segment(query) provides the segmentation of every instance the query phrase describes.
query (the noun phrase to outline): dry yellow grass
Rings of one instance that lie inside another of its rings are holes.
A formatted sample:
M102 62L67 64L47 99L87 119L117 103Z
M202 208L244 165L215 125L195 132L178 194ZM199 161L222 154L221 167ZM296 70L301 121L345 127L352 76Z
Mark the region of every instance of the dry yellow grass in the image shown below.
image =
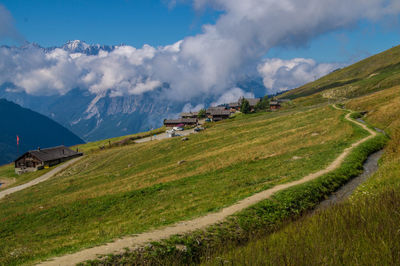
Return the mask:
M343 119L343 111L326 106L321 108L306 108L276 113L265 113L242 116L216 124L202 133L189 136L189 140L184 142L177 138L112 148L90 154L66 171L49 181L9 196L4 204L0 204L0 232L6 232L1 237L8 245L0 245L0 264L30 261L74 251L87 247L107 242L118 237L142 232L184 220L188 220L217 210L281 183L299 179L326 167L351 144L364 137L366 133ZM18 257L9 256L18 249ZM178 165L183 159L186 163Z
M383 129L387 129L388 133L395 133L394 131L400 129L400 85L392 88L388 89L375 93L349 101L346 105L350 108L354 108L354 110L363 111L368 111L368 114L366 115L366 119L371 122L378 127Z
M96 180L101 174L106 182L95 184L77 192L76 198L94 197L107 194L145 188L156 184L168 182L223 169L239 163L262 159L284 154L316 145L328 145L341 139L351 136L353 129L351 125L344 123L337 118L343 114L327 107L320 113L314 111L300 112L282 121L282 117L255 119L234 125L230 122L210 129L202 134L191 136L189 141L184 143L178 139L161 142L154 142L134 145L102 151L90 156L59 177L65 179L73 178L75 183L78 179L84 179L86 183L91 179ZM178 166L177 161L186 160L185 164ZM167 153L157 153L158 149ZM307 158L311 156L306 154L302 158ZM312 136L316 131L319 136ZM316 119L322 119L316 124ZM147 168L142 168L144 164Z

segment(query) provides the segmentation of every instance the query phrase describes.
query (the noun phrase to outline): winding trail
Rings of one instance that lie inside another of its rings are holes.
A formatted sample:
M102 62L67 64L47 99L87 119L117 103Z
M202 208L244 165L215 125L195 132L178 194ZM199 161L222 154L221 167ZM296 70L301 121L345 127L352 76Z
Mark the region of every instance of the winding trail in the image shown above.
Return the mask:
M82 156L68 161L45 174L39 177L24 184L0 191L0 200L8 195L25 189L33 186L42 182L46 181L51 178L55 175L67 168L76 162L84 157L85 156Z
M361 123L350 118L351 111L332 106L336 109L350 112L344 117L349 121L358 125L370 133L370 136L363 138L344 150L329 166L324 169L306 176L299 180L284 184L278 185L270 189L257 193L215 213L211 213L201 217L188 221L180 222L176 224L152 231L133 236L128 236L118 239L111 243L83 250L72 254L68 254L63 256L54 258L51 260L43 262L39 265L72 265L89 260L96 259L98 255L111 254L119 254L125 252L127 247L134 248L145 244L149 242L162 240L177 234L184 234L196 230L205 228L209 226L223 221L229 216L234 214L270 197L277 192L297 185L302 184L317 178L339 167L347 155L356 147L377 135L377 133Z

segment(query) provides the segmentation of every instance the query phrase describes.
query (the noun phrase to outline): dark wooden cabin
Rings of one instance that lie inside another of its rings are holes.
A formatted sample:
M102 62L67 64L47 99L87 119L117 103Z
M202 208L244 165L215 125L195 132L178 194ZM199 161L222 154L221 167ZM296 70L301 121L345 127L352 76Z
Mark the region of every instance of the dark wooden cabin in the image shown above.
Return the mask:
M243 97L238 100L238 102L232 103L229 104L230 111L233 112L240 111L241 106L244 99ZM262 100L259 98L245 98L246 99L249 103L252 112L253 111L255 110L255 106Z
M215 112L227 110L228 109L224 106L218 106L216 107L209 107L206 111L206 113L208 116Z
M64 146L55 147L30 151L27 152L14 161L15 165L15 173L20 174L27 172L31 172L35 171L52 166L83 155L82 153L76 152Z
M271 101L270 104L270 109L273 110L279 110L281 107L280 103L277 101Z
M189 126L193 126L197 125L198 121L198 119L196 118L181 118L179 119L165 119L164 121L164 125L167 127L174 127L180 125Z
M216 122L216 121L220 121L229 118L231 113L230 110L222 109L213 109L212 111L211 109L208 115L209 118Z
M230 110L231 113L235 113L235 112L240 110L240 104L239 102L235 102L233 103L229 103L228 106Z

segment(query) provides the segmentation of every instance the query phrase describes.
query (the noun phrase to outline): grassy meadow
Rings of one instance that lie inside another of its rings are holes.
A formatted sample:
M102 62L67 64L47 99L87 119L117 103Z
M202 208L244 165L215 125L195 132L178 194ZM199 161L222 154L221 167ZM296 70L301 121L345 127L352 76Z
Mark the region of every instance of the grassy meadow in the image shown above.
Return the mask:
M329 99L343 99L356 97L393 87L400 83L400 45L393 48L368 58L350 66L336 71L313 82L307 84L301 87L290 91L280 96L282 98L289 98L291 99L300 98L300 101L305 101L320 102ZM312 96L309 98L301 98L299 97Z
M20 175L16 174L14 168L14 164L10 164L6 165L0 166L0 181L5 181L10 183L11 184L6 187L0 186L0 191L9 188L23 184L37 178L46 173L54 169L54 166L43 170L29 173L24 173L26 174Z
M204 259L203 263L207 265L338 265L397 265L400 260L399 208L400 200L400 87L395 87L352 100L345 104L347 108L368 112L364 119L374 126L383 129L391 136L380 163L379 170L365 183L359 187L348 201L312 215L305 215L298 221L288 223L286 227L273 234L262 237L255 236L254 239L241 247L232 246L227 248L221 248L220 253Z
M280 183L292 181L325 167L350 144L368 134L344 119L344 112L326 106L317 108L303 108L273 113L261 113L249 115L241 115L214 125L202 133L189 136L189 140L184 142L179 138L110 148L92 153L51 180L11 195L0 201L0 260L0 264L10 265L37 261L110 241L118 237L138 233L192 218L220 209L248 196Z
M113 146L119 145L123 142L127 142L127 140L131 141L151 136L165 132L166 129L163 125L163 127L155 129L150 131L137 133L135 134L117 137L108 139L91 142L90 142L72 147L74 149L78 148L77 149L81 152L85 153L92 153L97 151L101 149L99 147L110 148L110 143L112 147Z

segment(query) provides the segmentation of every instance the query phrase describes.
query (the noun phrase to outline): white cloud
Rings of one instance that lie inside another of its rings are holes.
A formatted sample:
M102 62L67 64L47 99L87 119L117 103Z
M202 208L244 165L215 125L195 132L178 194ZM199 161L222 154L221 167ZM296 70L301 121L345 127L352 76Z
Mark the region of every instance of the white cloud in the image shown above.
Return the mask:
M236 102L242 97L249 98L254 98L254 94L252 93L246 92L239 88L233 88L227 91L219 97L217 101L212 104L212 106L216 106L222 104L226 104Z
M14 20L11 14L6 8L4 5L0 4L0 41L4 40L5 39L11 39L20 43L24 42L24 40L23 36L19 33L15 27L14 22Z
M186 103L182 109L182 112L196 112L204 108L206 107L202 104L199 104L195 106L191 106L193 105L191 103L187 103L187 105Z
M272 94L281 91L298 87L312 81L325 75L340 67L340 64L331 64L325 63L319 64L312 59L298 58L290 60L284 60L276 58L274 59L265 59L258 67L258 73L262 76L264 85L267 89L268 93Z
M96 55L89 55L57 49L49 52L33 45L17 49L0 48L0 84L6 82L14 83L19 89L31 94L64 94L73 88L80 87L96 94L110 91L112 96L139 94L152 91L164 83L169 83L169 88L162 88L162 96L175 101L190 102L194 99L220 99L239 91L234 89L226 92L227 88L235 87L238 80L245 75L256 70L262 57L273 47L281 45L300 45L323 33L350 26L362 19L375 19L398 13L400 9L399 0L354 0L349 4L349 0L193 0L194 7L199 9L209 7L223 11L215 25L204 25L202 33L195 36L188 37L172 45L157 48L146 45L139 49L129 46L120 46L109 52L103 51ZM289 88L311 80L330 71L332 66L328 64L318 64L308 59L296 59L287 61L271 60L263 62L258 68L264 79L264 84L269 88ZM0 25L0 31L3 35L10 35L4 28ZM0 14L9 14L0 5Z

